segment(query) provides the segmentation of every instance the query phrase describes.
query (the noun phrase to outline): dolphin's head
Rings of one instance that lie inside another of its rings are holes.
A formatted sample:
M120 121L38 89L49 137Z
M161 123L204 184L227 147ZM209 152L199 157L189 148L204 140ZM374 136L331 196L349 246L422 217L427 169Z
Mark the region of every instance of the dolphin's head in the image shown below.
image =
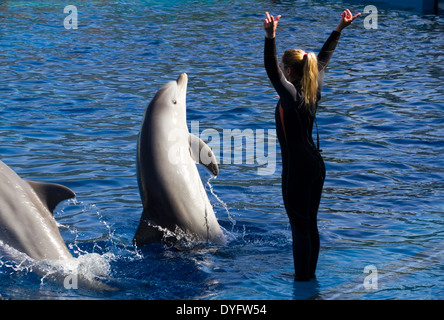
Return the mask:
M166 85L170 88L171 92L172 103L177 106L180 107L185 107L186 105L186 97L188 78L186 73L182 73L177 79L176 81L172 81Z
M177 114L185 116L186 108L186 98L187 86L188 78L186 73L182 73L177 79L176 81L171 81L166 84L158 91L153 99L150 104L149 109L155 109L160 108L164 111L170 110Z

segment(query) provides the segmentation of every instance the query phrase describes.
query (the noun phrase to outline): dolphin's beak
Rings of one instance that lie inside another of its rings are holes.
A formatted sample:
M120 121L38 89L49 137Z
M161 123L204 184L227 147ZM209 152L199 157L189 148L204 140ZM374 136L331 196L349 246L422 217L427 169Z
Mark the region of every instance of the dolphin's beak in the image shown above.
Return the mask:
M186 90L187 82L188 82L188 78L186 73L182 73L178 78L176 81L179 88L184 89Z
M178 78L176 81L177 85L178 91L177 95L178 99L183 99L184 103L185 103L186 98L187 86L188 78L186 73L182 73Z

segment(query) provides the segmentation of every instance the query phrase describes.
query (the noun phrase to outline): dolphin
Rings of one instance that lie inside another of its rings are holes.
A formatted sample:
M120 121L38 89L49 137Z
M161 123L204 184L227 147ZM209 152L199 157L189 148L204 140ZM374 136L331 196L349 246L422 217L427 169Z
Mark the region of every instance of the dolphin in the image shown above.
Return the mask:
M53 215L56 206L62 201L75 197L75 193L67 187L57 184L23 180L9 167L0 160L0 242L1 254L13 260L18 257L21 265L30 265L33 271L57 282L64 283L66 288L66 280L75 276L76 283L87 289L105 291L116 291L117 289L83 274L72 273L71 266L76 264L76 259L72 256L63 240ZM49 262L54 269L45 264Z
M216 159L209 146L199 138L189 132L186 121L186 94L188 78L184 72L174 81L168 82L158 91L146 109L139 133L137 148L137 173L138 183L143 209L138 228L133 239L133 243L138 246L150 243L166 240L172 235L173 241L184 234L186 240L212 242L218 244L225 244L226 240L208 198L196 166L196 162L204 165L213 175L217 176L219 171Z
M64 200L75 197L75 193L67 187L58 184L30 181L26 181L21 178L9 167L0 160L0 241L9 246L17 250L26 254L35 260L60 260L73 258L62 238L55 220L53 216L53 212L58 203Z

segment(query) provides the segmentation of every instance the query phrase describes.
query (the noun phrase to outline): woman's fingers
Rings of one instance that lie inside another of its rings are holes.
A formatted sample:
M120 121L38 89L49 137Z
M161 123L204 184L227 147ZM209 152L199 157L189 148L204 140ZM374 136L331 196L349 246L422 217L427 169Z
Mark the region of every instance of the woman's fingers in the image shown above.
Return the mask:
M361 15L361 13L359 13L353 16L350 10L349 9L345 9L341 15L341 16L345 22L350 23L355 19Z
M268 23L272 23L273 19L272 15L271 17L270 15L267 11L266 14L265 12L266 16L265 22Z
M360 13L356 14L354 17L353 15L353 19L351 20L353 20L360 16L362 14Z
M281 17L281 15L278 15L276 18L276 19L271 15L267 12L265 14L266 16L265 23L270 24L274 24L275 22L277 23Z

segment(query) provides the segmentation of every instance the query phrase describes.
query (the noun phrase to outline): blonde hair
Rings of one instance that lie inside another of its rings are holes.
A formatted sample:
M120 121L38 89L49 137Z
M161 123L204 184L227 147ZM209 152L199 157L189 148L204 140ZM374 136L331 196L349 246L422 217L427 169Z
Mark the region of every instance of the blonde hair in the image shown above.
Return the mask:
M289 68L293 71L288 80L293 83L296 82L300 82L302 90L304 93L305 106L310 113L314 115L316 111L316 106L318 83L318 66L316 54L312 52L307 53L300 49L290 49L285 51L282 57L282 62L285 68Z

